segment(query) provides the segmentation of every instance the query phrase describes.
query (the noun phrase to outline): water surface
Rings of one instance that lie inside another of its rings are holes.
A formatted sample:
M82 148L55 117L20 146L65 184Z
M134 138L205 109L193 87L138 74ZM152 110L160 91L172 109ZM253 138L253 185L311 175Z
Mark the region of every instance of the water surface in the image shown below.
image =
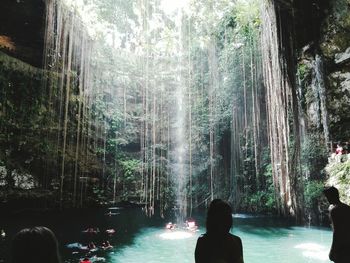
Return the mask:
M10 240L15 232L22 228L37 225L44 225L50 227L56 234L61 245L61 251L64 262L69 263L77 263L87 253L81 250L67 249L66 244L78 242L84 245L92 241L99 247L106 239L113 245L113 249L106 251L101 249L90 254L96 259L104 259L108 263L194 263L194 250L198 236L205 232L203 215L194 216L200 226L197 232L191 232L179 229L175 231L166 230L164 226L168 220L157 218L150 219L144 216L140 209L121 209L111 216L107 214L106 208L98 210L68 211L64 213L54 214L38 214L15 216L0 219L0 227L5 228L7 235L6 240L1 242L2 257L8 259L8 251ZM332 234L329 228L306 227L294 226L284 220L265 217L256 217L244 215L234 215L234 226L232 233L240 236L243 242L245 263L328 263L328 252L331 242ZM88 234L81 232L88 227L99 228L100 232L96 234ZM116 233L112 236L105 233L105 229L115 229Z
M244 249L245 262L252 263L311 263L330 262L328 259L328 250L331 240L331 231L328 229L291 226L280 221L261 217L263 218L243 218L235 221L236 225L232 232L242 238ZM174 263L182 262L187 263L195 262L193 257L196 241L199 235L204 233L205 229L201 227L198 232L183 237L175 231L173 231L174 238L171 238L171 232L166 239L163 234L170 231L160 227L147 227L142 229L134 239L132 244L119 247L110 256L110 262L121 263L138 263L142 258L142 262L157 263L163 262Z

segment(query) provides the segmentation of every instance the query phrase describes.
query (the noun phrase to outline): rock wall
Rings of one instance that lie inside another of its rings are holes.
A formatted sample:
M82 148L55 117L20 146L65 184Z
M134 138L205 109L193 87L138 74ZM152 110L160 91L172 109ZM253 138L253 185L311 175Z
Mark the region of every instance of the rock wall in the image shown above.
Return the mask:
M332 0L326 10L321 10L325 15L323 20L319 20L319 33L312 35L318 35L318 38L311 39L299 50L298 63L298 74L300 90L300 96L307 121L307 127L310 132L320 132L331 141L340 141L345 142L350 140L350 37L350 0Z
M324 186L332 175L324 169L327 164L327 159L336 141L340 141L344 143L350 141L350 41L350 0L274 0L277 21L280 61L283 61L288 78L292 85L292 90L297 96L287 102L291 104L297 100L298 106L298 116L293 118L290 110L288 117L289 125L297 124L299 131L298 135L292 136L292 140L298 137L301 146L300 167L297 172L298 183L302 182L303 188L298 191L305 213L312 222L318 224L321 217L320 212L327 209L320 197Z

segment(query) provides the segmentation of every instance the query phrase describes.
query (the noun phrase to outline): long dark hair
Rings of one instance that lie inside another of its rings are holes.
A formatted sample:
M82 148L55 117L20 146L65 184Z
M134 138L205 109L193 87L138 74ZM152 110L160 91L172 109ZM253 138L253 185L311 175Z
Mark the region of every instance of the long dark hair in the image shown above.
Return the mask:
M23 229L16 234L13 240L12 245L12 249L11 253L12 259L12 263L34 262L37 263L60 263L60 258L58 250L58 243L56 238L53 232L49 229L45 227L41 226L36 227Z
M206 225L206 229L208 234L212 234L221 235L225 234L229 232L232 226L232 209L230 205L226 202L220 199L214 199L211 203L207 214Z
M340 202L339 197L339 193L338 189L333 186L329 187L326 187L323 191L323 192L327 199L331 204L335 204L339 202Z

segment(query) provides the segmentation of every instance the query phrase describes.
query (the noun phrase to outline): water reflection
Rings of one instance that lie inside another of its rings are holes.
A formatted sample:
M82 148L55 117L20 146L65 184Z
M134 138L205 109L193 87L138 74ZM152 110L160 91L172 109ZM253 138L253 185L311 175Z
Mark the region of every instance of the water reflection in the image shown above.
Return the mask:
M185 239L189 238L193 236L193 234L187 231L167 231L167 232L160 234L160 238L165 239L172 240Z
M324 246L320 245L316 243L301 243L303 244L296 245L295 248L302 250L302 253L304 257L312 259L316 259L322 261L327 261L328 259L328 255L327 248Z

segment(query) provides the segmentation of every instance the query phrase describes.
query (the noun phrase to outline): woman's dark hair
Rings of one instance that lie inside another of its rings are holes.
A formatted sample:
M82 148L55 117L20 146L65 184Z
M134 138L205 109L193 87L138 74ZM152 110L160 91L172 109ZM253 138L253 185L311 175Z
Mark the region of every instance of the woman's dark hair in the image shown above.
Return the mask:
M340 201L339 200L339 193L338 189L333 186L329 187L327 187L323 190L323 194L324 193L328 200L329 201L333 203L334 202Z
M12 245L12 249L11 253L12 259L12 263L34 262L37 263L60 263L60 259L58 249L58 243L56 238L54 234L51 230L47 228L42 226L36 227L23 229L16 234L13 240Z
M211 203L208 210L206 224L207 233L210 234L224 234L229 232L232 226L232 210L230 205L226 202L220 199L214 199Z

